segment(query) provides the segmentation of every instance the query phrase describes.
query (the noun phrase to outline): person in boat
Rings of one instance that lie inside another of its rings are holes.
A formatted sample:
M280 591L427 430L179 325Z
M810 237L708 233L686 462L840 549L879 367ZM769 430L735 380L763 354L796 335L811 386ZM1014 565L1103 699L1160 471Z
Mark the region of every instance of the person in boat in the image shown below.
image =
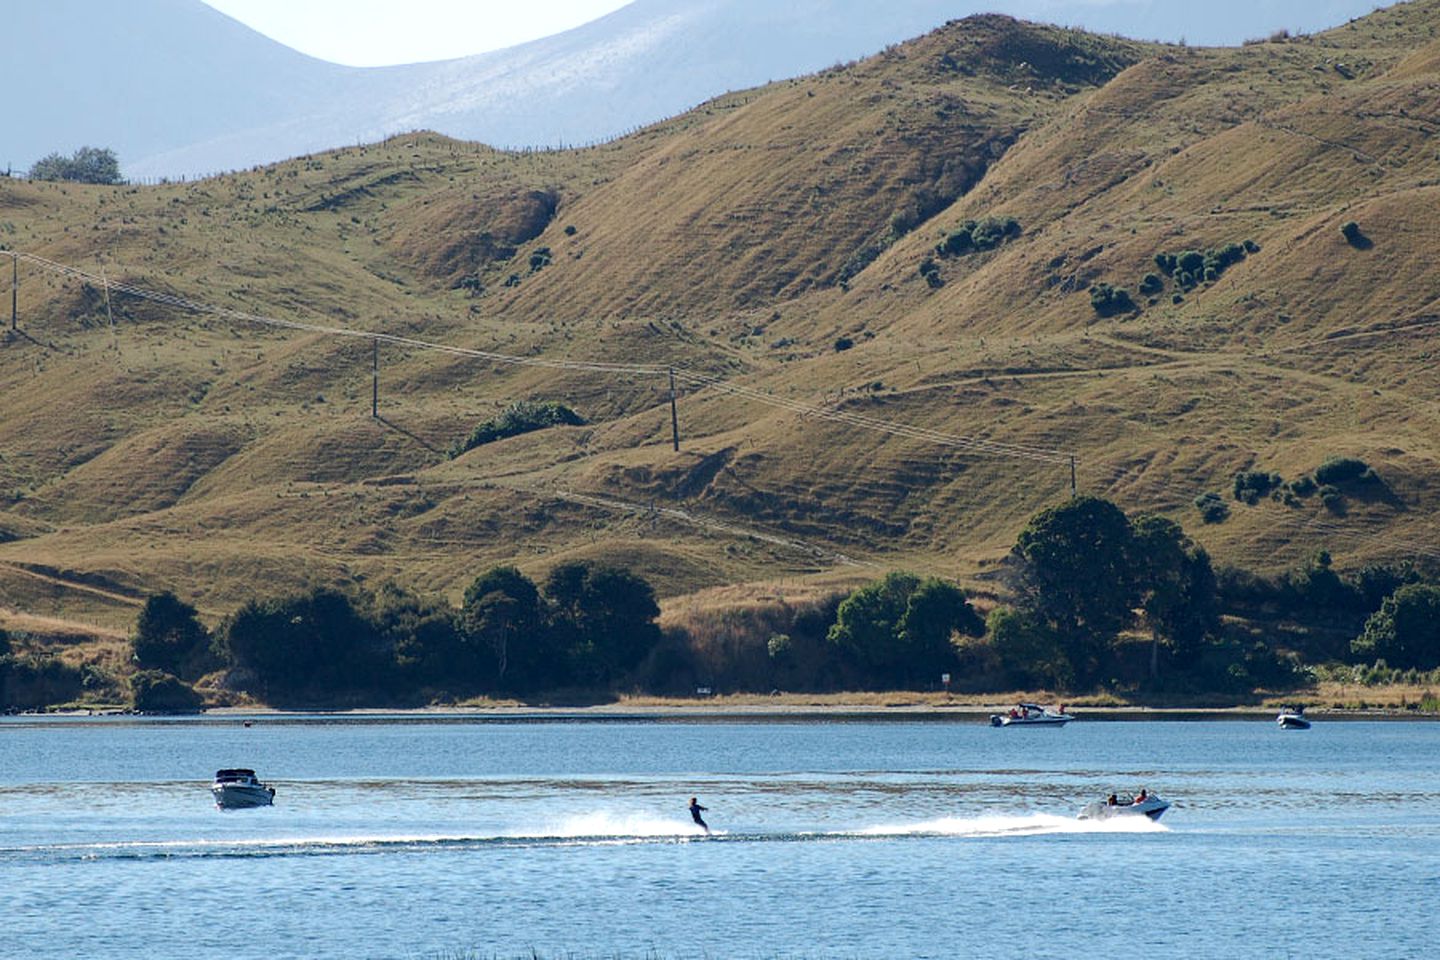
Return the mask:
M1133 799L1133 804L1143 804L1148 798L1148 791L1143 786L1138 795Z
M1107 806L1113 807L1118 805L1118 797L1116 793L1111 793L1107 799Z
M705 830L706 834L710 834L710 829L700 813L709 809L699 804L697 798L692 796L690 799L689 808L690 813L694 822Z

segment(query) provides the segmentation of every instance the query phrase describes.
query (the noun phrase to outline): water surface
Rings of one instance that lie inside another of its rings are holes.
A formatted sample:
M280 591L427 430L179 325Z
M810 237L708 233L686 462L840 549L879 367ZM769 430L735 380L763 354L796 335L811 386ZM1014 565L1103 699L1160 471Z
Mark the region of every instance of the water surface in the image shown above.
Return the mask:
M253 719L11 719L0 721L0 874L7 955L31 957L216 957L241 949L258 957L648 956L773 957L1095 957L1121 953L1199 957L1430 957L1440 931L1440 724L1319 721L1311 731L1279 731L1271 721L1075 723L1063 729L993 729L979 722L587 722L263 717ZM222 766L252 766L278 790L274 808L221 813L211 803L207 778ZM1086 801L1144 786L1175 802L1161 821L1084 823L1073 816ZM711 838L690 823L685 805L692 794L710 809Z

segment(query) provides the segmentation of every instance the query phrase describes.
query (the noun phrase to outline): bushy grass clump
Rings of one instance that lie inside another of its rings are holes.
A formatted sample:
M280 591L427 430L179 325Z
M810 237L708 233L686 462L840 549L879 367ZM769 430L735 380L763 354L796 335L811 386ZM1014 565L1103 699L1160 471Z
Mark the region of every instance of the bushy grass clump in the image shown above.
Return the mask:
M557 401L537 401L521 400L510 404L502 413L479 424L465 440L457 443L450 450L451 459L484 444L557 425L582 425L586 423L585 419L568 407Z

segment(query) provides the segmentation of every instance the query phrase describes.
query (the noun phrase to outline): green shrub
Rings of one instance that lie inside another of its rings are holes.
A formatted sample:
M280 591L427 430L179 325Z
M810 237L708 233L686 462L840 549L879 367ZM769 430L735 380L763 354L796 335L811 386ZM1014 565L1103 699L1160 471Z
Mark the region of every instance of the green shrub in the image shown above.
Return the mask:
M1261 471L1241 471L1234 475L1233 492L1234 499L1252 506L1284 482L1280 475Z
M1192 502L1195 508L1200 512L1203 522L1209 524L1216 524L1224 522L1229 517L1229 507L1218 493L1212 491L1208 491L1196 497Z
M1324 485L1319 488L1319 497L1322 504L1327 510L1339 514L1344 512L1344 496L1336 487L1329 485Z
M1318 489L1318 485L1311 476L1306 475L1290 482L1287 486L1291 493L1300 498L1307 498L1314 494Z
M1333 486L1356 482L1365 483L1372 482L1379 478L1364 460L1351 457L1330 457L1315 470L1314 476L1316 481L1321 484Z
M547 266L552 262L552 254L550 248L546 247L536 248L529 258L529 268L532 273L537 272Z
M450 455L453 458L484 444L557 425L582 425L587 422L570 408L556 401L534 401L522 400L510 404L502 413L479 424L465 440L451 448Z
M1344 239L1350 244L1355 245L1359 243L1363 238L1363 234L1360 227L1356 221L1348 221L1341 226L1341 232Z
M176 713L198 711L201 706L201 699L193 689L173 675L157 670L141 670L131 679L132 703L135 709L144 712Z
M1193 276L1202 272L1205 265L1205 255L1197 250L1189 250L1180 254L1176 259L1177 269Z
M835 340L833 347L836 352L842 352L851 349L854 345L853 339L847 336L841 336Z
M1137 308L1129 294L1124 288L1115 288L1105 283L1098 283L1091 288L1091 304L1096 313L1103 317L1110 317L1121 313L1134 312Z
M1164 285L1162 277L1155 273L1146 273L1139 284L1138 289L1141 294L1148 296L1156 295L1162 291Z
M1228 267L1245 259L1247 253L1256 252L1261 248L1252 240L1247 240L1243 243L1229 243L1221 247L1202 251L1195 249L1187 250L1177 255L1161 252L1154 256L1155 263L1165 275L1171 276L1182 290L1188 290L1202 282L1212 283L1219 278Z
M939 264L932 257L926 257L919 266L919 273L931 288L938 288L944 285L944 281L940 274Z
M942 257L953 257L962 256L973 251L983 251L993 249L1022 233L1021 224L1013 217L988 217L977 220L967 220L944 236L935 248L935 252Z

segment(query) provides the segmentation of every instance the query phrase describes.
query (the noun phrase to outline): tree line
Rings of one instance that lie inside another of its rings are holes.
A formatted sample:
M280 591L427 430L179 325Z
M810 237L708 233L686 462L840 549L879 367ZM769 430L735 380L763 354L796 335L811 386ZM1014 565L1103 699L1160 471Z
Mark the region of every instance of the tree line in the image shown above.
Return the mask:
M952 582L897 570L846 594L781 608L732 628L721 642L701 636L694 628L661 630L653 586L631 571L593 563L560 563L538 583L513 566L494 566L471 581L459 607L388 584L373 592L318 588L282 597L249 600L209 631L192 607L168 592L149 597L138 617L132 641L134 702L142 709L193 709L201 702L192 684L207 676L276 706L415 705L480 697L590 696L620 692L692 694L698 686L722 690L935 689L948 674L952 689L984 692L1022 688L1234 693L1303 683L1306 665L1331 662L1377 665L1391 671L1440 671L1440 586L1409 565L1372 565L1341 575L1323 551L1301 568L1269 577L1234 568L1214 568L1206 551L1169 518L1130 515L1103 498L1077 497L1032 516L1000 570L1001 601L982 617L975 600ZM30 698L82 689L82 678L0 644L0 696L13 705L23 682Z

